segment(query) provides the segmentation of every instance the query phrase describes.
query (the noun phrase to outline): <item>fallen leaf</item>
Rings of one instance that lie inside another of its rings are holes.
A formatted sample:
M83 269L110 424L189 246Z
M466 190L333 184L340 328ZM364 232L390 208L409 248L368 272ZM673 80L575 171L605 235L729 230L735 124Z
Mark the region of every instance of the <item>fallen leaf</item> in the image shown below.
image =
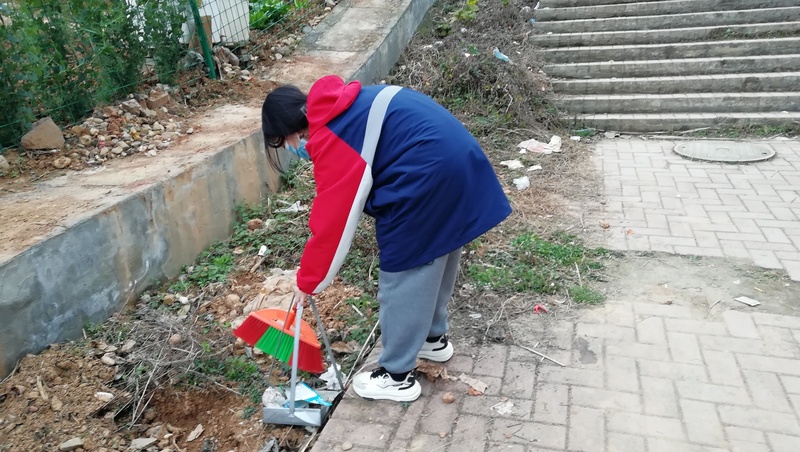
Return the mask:
M626 234L627 235L629 236L634 234L634 231L631 229L627 229Z
M455 395L451 392L445 392L442 396L442 401L447 404L452 403L455 401Z
M192 432L190 432L188 436L186 441L189 442L193 441L203 434L204 428L202 424L198 424Z
M507 432L502 435L507 439L509 439L513 437L513 433Z
M425 374L428 380L432 382L439 378L444 379L448 379L447 370L442 364L430 362L422 361L418 361L417 371Z
M443 431L442 430L439 434L439 437L443 439L444 438L447 436L447 432Z
M610 225L608 222L604 221L600 221L599 224L603 229L607 229L611 226Z
M483 395L485 392L488 386L487 384L481 381L474 378L468 376L462 373L459 377L459 380L469 385L470 387L467 392L470 395Z
M471 396L480 396L484 394L484 392L478 390L471 386L467 389L467 394Z

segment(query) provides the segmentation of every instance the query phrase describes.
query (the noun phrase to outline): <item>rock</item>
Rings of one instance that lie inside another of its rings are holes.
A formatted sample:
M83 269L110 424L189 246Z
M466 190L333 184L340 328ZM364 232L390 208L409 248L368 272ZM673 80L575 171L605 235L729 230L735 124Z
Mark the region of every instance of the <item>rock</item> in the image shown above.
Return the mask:
M163 298L163 304L168 305L172 305L176 300L176 296L172 294L165 294Z
M180 344L183 340L182 335L181 335L177 333L175 334L174 334L168 339L168 343L172 346L176 346Z
M178 300L182 305L186 305L189 304L189 300L188 297L184 296L182 296L178 298Z
M4 174L10 170L10 165L7 160L3 155L0 155L0 174Z
M109 117L113 117L120 116L123 112L118 108L114 106L107 106L103 108L103 116L108 118Z
M50 117L46 117L34 123L32 129L22 137L20 144L24 148L28 150L49 149L62 149L65 144L65 139L60 129L53 121Z
M116 123L109 123L106 130L110 133L117 134L119 133L121 129L120 128Z
M137 343L133 340L129 339L120 347L118 353L122 355L125 355L129 353L133 350Z
M279 53L276 53L274 56L275 60L281 60L283 57L283 55Z
M170 132L174 132L177 130L178 126L173 122L171 122L166 125L166 130Z
M451 392L445 392L442 396L442 401L445 403L449 404L454 402L455 401L455 397L453 393Z
M92 141L93 140L91 136L87 134L88 135L80 135L79 140L80 144L86 146L91 145Z
M76 125L70 129L74 136L79 137L88 133L89 129L84 125Z
M153 157L157 156L157 151L153 150L149 150L151 151L147 151L146 154L148 156Z
M111 152L118 155L123 153L124 151L125 150L121 147L117 146L118 147L114 147Z
M123 150L127 150L130 146L127 143L123 141L119 141L117 144L117 147L119 147L123 149Z
M85 444L82 438L77 437L69 440L59 445L59 451L71 451L81 447Z
M115 396L111 393L107 392L95 392L94 397L103 402L107 403L113 400Z
M51 409L54 411L60 411L63 407L63 402L62 402L55 396L53 396L51 400Z
M232 307L237 305L241 302L241 298L238 295L234 294L230 294L226 296L226 301L229 307Z
M347 451L352 449L353 448L353 444L350 442L343 442L341 446L342 451Z
M101 156L105 156L108 154L109 150L107 147L101 147L99 151L99 155Z
M147 409L144 413L144 417L146 421L151 422L156 419L156 410L152 407ZM150 436L159 436L157 435L147 435Z
M159 115L156 111L149 109L144 108L146 109L142 109L141 113L141 116L148 118L155 118Z
M134 450L142 450L147 448L156 443L158 439L152 438L138 438L131 441L130 448Z
M186 440L188 442L194 441L196 439L202 435L204 428L202 424L198 424L189 434Z
M69 167L72 162L72 160L68 157L59 157L52 162L52 166L57 169L63 169Z
M249 230L253 231L262 228L264 224L264 221L258 218L256 218L248 221L247 226Z
M155 122L152 126L152 130L155 131L164 131L165 129L165 127L158 122Z
M106 365L109 366L113 366L117 363L116 362L113 357L114 355L110 353L105 353L101 358L101 362Z
M172 132L165 132L161 135L161 139L167 141L168 141L174 138L177 134L178 133Z
M190 127L190 128L186 130L186 134L189 134L190 135L194 133L194 129Z
M146 102L149 109L154 110L161 108L168 104L170 100L169 94L155 91L147 98Z
M94 128L90 128L89 131L90 135L95 136L97 136L99 133L100 132L99 129L92 127Z
M142 111L142 107L140 103L135 99L130 99L121 103L120 107L125 111L133 115L140 115Z

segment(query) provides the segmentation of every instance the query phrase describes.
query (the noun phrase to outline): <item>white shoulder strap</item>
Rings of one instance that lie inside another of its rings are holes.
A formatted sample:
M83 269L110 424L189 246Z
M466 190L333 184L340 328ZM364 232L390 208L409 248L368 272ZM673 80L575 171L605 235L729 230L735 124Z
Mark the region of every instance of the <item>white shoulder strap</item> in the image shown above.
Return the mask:
M365 137L361 153L361 157L365 160L367 164L371 167L373 162L376 149L381 133L382 127L389 104L392 99L402 88L397 86L387 86L381 90L374 100L370 109L366 127Z

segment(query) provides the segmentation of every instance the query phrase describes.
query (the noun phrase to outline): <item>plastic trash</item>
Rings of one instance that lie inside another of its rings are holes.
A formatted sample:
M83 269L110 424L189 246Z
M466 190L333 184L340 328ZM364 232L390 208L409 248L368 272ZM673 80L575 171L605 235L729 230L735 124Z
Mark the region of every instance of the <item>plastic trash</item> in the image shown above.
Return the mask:
M331 406L331 403L327 401L318 393L312 389L307 384L300 382L302 383L297 383L295 390L295 403L300 407L311 404L326 406ZM283 404L284 407L289 407L289 403L288 401Z
M493 54L496 58L506 62L511 63L511 60L496 47L494 47L493 50Z
M509 160L505 161L501 161L500 164L506 166L511 170L523 168L525 166L518 160Z
M528 176L522 176L524 177L517 178L513 180L513 182L517 189L520 191L524 190L530 187L530 180Z
M262 403L264 407L279 408L285 404L287 400L283 393L280 389L272 387L268 387L264 392L262 396Z
M330 390L340 390L342 389L336 376L336 373L333 366L329 366L327 370L318 377L327 383L326 384L325 389ZM337 363L337 368L339 367Z
M546 144L534 139L532 139L519 143L517 147L520 148L520 153L524 154L528 152L548 154L561 151L562 139L558 136L553 136L548 144Z

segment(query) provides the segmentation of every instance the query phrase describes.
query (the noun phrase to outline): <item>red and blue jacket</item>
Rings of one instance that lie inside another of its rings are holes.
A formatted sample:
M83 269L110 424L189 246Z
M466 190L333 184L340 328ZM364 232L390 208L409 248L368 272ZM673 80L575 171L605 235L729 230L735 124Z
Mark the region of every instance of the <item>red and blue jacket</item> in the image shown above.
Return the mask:
M402 89L390 100L371 167L361 156L368 116L373 100L385 86L363 86L358 82L346 83L338 76L327 76L317 81L309 92L307 106L309 137L306 147L313 163L317 194L312 205L309 224L312 235L305 247L297 277L298 287L305 293L316 294L325 289L333 280L350 248L361 213L365 212L376 219L376 237L380 252L380 269L389 272L404 271L430 262L467 244L498 224L510 214L511 208L492 166L477 141L455 117L429 97L410 89Z

